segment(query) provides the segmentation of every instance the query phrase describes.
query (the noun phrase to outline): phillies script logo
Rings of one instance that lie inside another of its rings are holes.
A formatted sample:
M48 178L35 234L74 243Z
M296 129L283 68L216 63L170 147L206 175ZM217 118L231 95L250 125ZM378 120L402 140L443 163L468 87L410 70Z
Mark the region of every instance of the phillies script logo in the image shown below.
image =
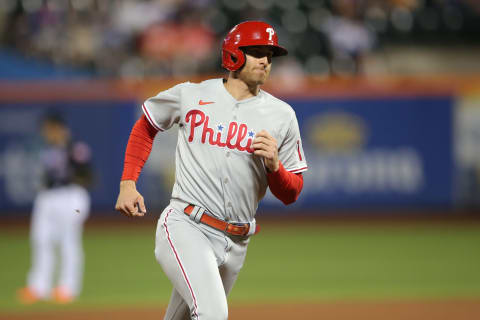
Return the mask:
M221 147L227 147L230 149L234 149L251 153L255 151L250 148L255 135L255 134L252 130L248 131L246 124L239 124L236 122L230 122L228 128L220 124L216 127L217 132L212 128L209 127L209 116L206 116L204 112L195 109L188 112L185 119L186 123L190 123L190 134L188 139L189 143L193 141L195 134L195 130L198 126L202 128L202 135L201 140L202 144L205 144L208 135L208 143L211 145L215 145ZM222 141L223 130L227 132L226 139ZM247 138L245 142L243 141Z

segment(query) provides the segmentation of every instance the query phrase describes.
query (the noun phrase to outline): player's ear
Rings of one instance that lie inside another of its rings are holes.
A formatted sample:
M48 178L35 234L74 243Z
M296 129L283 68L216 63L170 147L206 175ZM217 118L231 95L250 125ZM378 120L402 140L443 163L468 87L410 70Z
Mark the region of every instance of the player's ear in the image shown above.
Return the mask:
M235 71L241 68L245 62L245 54L238 48L231 49L225 48L222 51L222 66L226 68L227 70L231 71Z

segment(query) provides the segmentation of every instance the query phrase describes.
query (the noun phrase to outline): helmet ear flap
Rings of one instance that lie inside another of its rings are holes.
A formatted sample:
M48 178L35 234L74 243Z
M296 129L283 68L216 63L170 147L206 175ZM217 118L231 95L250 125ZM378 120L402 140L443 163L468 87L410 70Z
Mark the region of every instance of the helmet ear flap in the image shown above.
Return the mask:
M243 52L239 49L237 48L231 49L223 48L222 57L222 66L228 70L231 71L236 71L238 70L244 65L245 61L245 56Z

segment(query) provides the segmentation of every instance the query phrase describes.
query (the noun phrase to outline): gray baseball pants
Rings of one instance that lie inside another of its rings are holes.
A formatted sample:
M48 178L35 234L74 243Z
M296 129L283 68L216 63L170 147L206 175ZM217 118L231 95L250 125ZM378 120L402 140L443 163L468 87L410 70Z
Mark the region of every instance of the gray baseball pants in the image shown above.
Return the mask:
M156 232L155 255L166 275L173 285L173 290L164 320L182 320L186 319L203 320L224 320L228 318L227 296L234 284L245 260L249 239L247 238L229 237L222 232L192 220L180 209L188 204L172 203L163 212L159 218Z

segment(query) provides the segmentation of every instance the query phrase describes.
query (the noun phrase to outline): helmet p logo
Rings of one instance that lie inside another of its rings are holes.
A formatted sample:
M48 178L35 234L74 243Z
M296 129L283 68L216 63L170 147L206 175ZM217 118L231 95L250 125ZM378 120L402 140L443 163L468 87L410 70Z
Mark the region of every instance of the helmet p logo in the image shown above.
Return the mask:
M269 35L269 41L271 41L273 36L275 33L274 29L270 27L265 29L267 30L266 31Z

